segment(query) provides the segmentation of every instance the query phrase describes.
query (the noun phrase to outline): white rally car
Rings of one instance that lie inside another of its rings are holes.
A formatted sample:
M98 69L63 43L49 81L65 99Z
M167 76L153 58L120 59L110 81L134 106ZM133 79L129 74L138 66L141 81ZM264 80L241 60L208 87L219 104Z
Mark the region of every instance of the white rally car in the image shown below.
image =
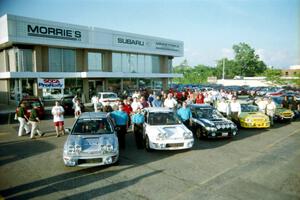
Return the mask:
M146 150L149 151L152 149L159 150L172 150L185 149L192 148L194 141L193 134L177 117L173 110L167 108L158 108L145 108L145 116L144 131L143 136L145 144Z

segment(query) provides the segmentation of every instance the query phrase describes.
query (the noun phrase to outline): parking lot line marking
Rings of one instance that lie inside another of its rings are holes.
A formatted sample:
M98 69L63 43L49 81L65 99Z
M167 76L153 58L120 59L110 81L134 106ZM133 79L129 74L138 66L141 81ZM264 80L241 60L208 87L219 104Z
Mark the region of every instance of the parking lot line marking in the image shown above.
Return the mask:
M293 135L297 133L300 133L300 130L296 130L294 131L288 135L277 140L275 142L268 145L262 150L265 151L271 148L281 142L287 138L292 136Z

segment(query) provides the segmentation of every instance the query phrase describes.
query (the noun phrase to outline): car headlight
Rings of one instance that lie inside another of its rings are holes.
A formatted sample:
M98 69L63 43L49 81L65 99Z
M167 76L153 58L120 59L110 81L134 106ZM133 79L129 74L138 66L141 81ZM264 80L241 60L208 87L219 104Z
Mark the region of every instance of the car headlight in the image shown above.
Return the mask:
M221 126L219 125L216 126L217 129L221 129Z
M157 137L155 138L158 140L163 140L167 138L167 134L165 133L158 133Z
M225 126L227 125L223 124L221 125L222 129L225 129L227 127Z
M237 127L233 124L230 125L231 129L235 129Z
M70 153L75 153L75 146L71 145L69 145L68 148L67 152Z
M245 121L247 123L252 123L252 119L248 118L246 118Z
M183 134L185 140L186 139L192 139L193 137L193 136L192 132L186 132Z
M75 145L75 151L76 153L80 153L82 151L82 147L79 145Z

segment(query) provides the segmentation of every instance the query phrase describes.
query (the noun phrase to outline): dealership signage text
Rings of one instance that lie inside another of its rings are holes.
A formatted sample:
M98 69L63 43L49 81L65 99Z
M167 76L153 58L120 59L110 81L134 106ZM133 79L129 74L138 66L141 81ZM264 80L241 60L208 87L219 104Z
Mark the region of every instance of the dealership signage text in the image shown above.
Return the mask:
M81 31L69 29L56 28L47 26L32 25L28 24L27 27L27 33L29 36L42 37L58 39L75 40L81 40Z
M38 88L43 89L43 88L54 89L63 89L64 87L64 79L40 79L39 77L38 82Z

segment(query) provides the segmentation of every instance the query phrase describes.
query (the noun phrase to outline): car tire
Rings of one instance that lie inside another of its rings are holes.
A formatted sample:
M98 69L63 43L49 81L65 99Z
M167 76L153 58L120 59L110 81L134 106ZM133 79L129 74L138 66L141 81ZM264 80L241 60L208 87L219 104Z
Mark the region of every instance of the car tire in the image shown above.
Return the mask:
M145 139L145 148L147 152L151 152L153 150L150 148L150 144L148 136L146 136Z

